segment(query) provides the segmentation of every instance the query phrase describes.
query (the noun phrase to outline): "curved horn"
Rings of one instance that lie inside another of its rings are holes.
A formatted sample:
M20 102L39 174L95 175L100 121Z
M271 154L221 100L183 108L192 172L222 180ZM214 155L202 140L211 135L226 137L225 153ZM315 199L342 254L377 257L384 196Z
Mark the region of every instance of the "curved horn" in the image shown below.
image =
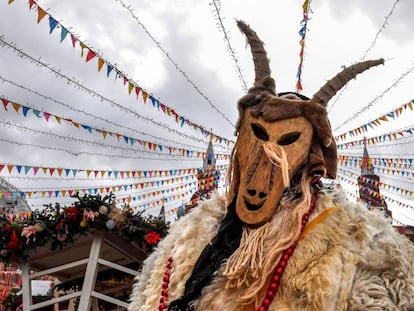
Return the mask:
M253 55L253 59L255 67L255 83L256 83L266 77L271 75L271 71L269 65L269 61L267 57L267 54L264 48L263 43L256 34L245 22L241 21L236 21L239 28L245 35L250 46L252 55Z
M376 66L384 63L384 59L379 59L377 60L370 60L358 63L346 68L341 72L336 75L335 77L328 81L326 83L318 92L314 94L313 99L315 101L326 107L330 99L348 82L359 74L374 66Z

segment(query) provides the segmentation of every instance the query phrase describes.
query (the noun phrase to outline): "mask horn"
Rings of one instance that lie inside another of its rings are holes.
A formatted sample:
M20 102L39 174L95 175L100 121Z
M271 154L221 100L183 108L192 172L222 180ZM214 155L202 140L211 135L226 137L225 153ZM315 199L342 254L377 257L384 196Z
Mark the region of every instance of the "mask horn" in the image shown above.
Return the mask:
M245 35L250 46L255 68L255 83L260 82L264 77L270 76L271 72L269 65L269 61L267 57L267 54L264 48L263 43L257 35L245 22L241 21L236 21L239 28Z
M369 60L355 64L349 67L346 67L342 72L338 73L335 77L328 81L326 83L318 92L313 95L313 100L325 107L331 98L346 84L352 79L356 77L358 74L363 72L374 66L376 66L384 63L384 59L380 59L376 60Z

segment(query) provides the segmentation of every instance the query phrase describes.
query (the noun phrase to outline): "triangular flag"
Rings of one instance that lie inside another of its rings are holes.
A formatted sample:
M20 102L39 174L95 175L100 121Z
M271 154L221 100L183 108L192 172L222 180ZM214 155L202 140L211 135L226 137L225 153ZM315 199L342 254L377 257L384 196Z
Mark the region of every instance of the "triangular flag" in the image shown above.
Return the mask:
M25 116L27 116L27 112L31 109L29 107L23 106L22 105L22 110L23 116L27 117Z
M53 17L49 15L49 25L50 29L49 33L51 34L58 24L58 23Z
M12 103L12 105L14 109L18 114L19 111L21 106L20 105L16 103Z
M134 87L133 83L129 82L128 85L128 94L130 95Z
M146 103L148 95L144 90L142 93L142 94L144 102L145 103Z
M96 56L96 53L93 51L89 49L86 57L86 62L90 61L92 59Z
M137 85L135 88L135 92L137 96L138 99L138 96L141 90Z
M62 42L66 37L68 33L68 31L65 27L61 26L61 35L60 42Z
M5 110L8 111L7 106L9 102L5 99L1 98L3 99L1 99Z
M98 71L99 73L102 68L104 63L104 61L102 58L98 58Z
M84 53L84 49L88 47L82 42L80 42L81 52L81 57L83 57Z
M108 78L111 71L112 71L113 67L108 64L107 67L107 76Z
M38 5L38 14L37 23L39 24L40 22L44 17L47 13L40 7Z
M71 33L70 37L71 35L71 40L73 48L75 48L76 42L77 42L77 38Z

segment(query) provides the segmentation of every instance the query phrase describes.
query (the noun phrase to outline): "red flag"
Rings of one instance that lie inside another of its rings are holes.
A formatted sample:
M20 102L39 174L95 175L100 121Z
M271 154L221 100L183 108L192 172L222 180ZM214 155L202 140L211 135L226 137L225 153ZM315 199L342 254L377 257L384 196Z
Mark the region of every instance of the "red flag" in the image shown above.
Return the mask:
M86 58L86 62L90 61L92 59L96 56L96 53L91 50L88 50L88 52Z

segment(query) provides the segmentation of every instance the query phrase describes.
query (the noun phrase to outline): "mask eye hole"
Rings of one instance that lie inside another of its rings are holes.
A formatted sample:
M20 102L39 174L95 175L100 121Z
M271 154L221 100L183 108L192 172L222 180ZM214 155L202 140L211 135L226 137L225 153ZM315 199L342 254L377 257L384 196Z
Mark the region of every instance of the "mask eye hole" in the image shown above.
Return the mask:
M299 132L293 132L286 134L279 138L278 142L277 142L278 144L283 146L284 145L289 145L293 143L298 140L301 135L301 133Z
M269 136L267 132L262 126L258 124L253 124L253 123L251 124L252 130L253 132L256 137L261 140L265 141L269 141Z

